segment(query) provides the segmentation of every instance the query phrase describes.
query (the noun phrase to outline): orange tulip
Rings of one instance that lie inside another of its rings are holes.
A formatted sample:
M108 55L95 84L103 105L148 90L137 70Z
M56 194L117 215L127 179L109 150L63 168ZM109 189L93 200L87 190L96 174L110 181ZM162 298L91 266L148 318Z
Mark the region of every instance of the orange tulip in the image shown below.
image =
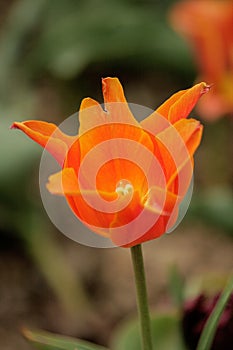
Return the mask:
M212 120L216 119L226 114L233 114L233 2L230 0L190 0L178 2L171 10L170 15L171 22L175 30L176 30L186 37L191 44L199 73L199 80L207 81L214 86L206 98L201 101L198 107L199 114L206 118Z
M62 168L60 172L50 176L47 186L48 190L53 194L65 196L70 207L78 218L93 231L103 236L108 237L118 246L130 247L143 242L159 237L173 226L177 218L179 206L188 190L193 170L193 155L200 142L202 133L202 126L196 119L185 119L199 100L199 97L210 89L205 83L200 83L187 90L180 91L173 95L154 112L140 123L135 119L126 101L122 86L117 78L104 78L103 82L104 110L94 99L86 98L82 101L79 114L80 127L78 137L65 135L55 124L38 121L15 122L12 127L21 130L31 138L42 146L54 156Z

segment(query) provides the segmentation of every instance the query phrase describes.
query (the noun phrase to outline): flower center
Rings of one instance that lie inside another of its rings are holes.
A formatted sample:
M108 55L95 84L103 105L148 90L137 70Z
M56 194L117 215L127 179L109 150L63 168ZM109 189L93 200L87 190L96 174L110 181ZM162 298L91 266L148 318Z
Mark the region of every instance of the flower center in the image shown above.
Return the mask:
M119 181L116 186L116 190L115 190L118 195L126 195L133 192L134 189L130 181L123 179Z

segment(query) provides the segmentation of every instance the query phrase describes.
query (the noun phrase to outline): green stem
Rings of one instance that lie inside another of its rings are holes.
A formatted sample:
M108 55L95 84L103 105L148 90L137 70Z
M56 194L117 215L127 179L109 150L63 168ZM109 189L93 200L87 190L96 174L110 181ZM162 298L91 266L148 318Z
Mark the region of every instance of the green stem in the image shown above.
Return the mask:
M217 328L219 320L230 296L233 291L233 277L231 277L225 288L222 293L215 307L207 321L203 330L200 338L198 343L197 350L209 350L211 347L215 334L215 332Z
M152 344L151 329L149 311L147 293L145 275L143 257L142 252L141 245L137 245L131 248L131 255L133 264L135 280L137 295L137 301L141 331L141 335L142 347L143 350L152 350Z

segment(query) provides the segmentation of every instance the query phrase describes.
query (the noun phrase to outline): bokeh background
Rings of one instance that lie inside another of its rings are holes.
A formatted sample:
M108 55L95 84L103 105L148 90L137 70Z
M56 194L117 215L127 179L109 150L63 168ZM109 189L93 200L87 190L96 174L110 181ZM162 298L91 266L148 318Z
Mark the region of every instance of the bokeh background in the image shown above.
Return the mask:
M37 119L59 123L78 110L82 98L89 96L102 102L101 87L101 77L117 76L123 84L127 100L154 109L175 91L192 86L198 73L189 46L171 27L168 21L168 11L175 1L105 0L1 0L0 6L0 221L0 347L5 350L28 350L32 348L23 338L20 331L23 327L40 328L93 341L105 345L109 343L113 330L117 328L121 321L136 313L135 293L129 251L125 249L95 249L80 245L66 238L51 224L43 207L39 193L38 176L40 157L43 150L19 132L8 129L12 122L30 119ZM173 307L170 284L171 270L176 268L184 282L187 297L201 290L204 282L211 292L215 291L233 267L233 210L232 179L233 171L232 116L224 116L214 123L202 121L205 127L202 144L196 155L195 184L193 198L187 215L175 232L144 245L150 304L154 310L166 310Z

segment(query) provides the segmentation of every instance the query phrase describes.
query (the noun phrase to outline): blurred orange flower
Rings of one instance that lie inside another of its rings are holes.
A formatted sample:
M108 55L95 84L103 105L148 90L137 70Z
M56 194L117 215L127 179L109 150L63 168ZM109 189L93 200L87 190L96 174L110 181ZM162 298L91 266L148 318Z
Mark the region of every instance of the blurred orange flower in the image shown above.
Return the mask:
M207 119L214 120L220 117L233 112L233 0L188 0L176 3L170 12L170 18L174 29L184 35L189 41L193 50L199 72L199 80L207 81L214 86L206 98L201 101L198 107L199 114Z
M135 119L125 98L123 88L117 78L104 78L103 82L104 110L98 102L90 98L86 98L82 101L79 114L80 126L78 136L67 136L54 124L38 121L15 122L12 127L22 130L25 134L45 148L55 157L62 169L59 173L50 176L47 188L52 194L63 195L78 218L93 231L99 234L110 238L116 245L128 247L153 239L160 236L173 226L177 218L179 206L189 187L192 176L193 166L193 155L200 142L202 133L202 127L196 119L185 119L196 104L202 94L208 91L209 87L204 83L200 83L189 89L180 91L173 95L154 112L140 123Z

